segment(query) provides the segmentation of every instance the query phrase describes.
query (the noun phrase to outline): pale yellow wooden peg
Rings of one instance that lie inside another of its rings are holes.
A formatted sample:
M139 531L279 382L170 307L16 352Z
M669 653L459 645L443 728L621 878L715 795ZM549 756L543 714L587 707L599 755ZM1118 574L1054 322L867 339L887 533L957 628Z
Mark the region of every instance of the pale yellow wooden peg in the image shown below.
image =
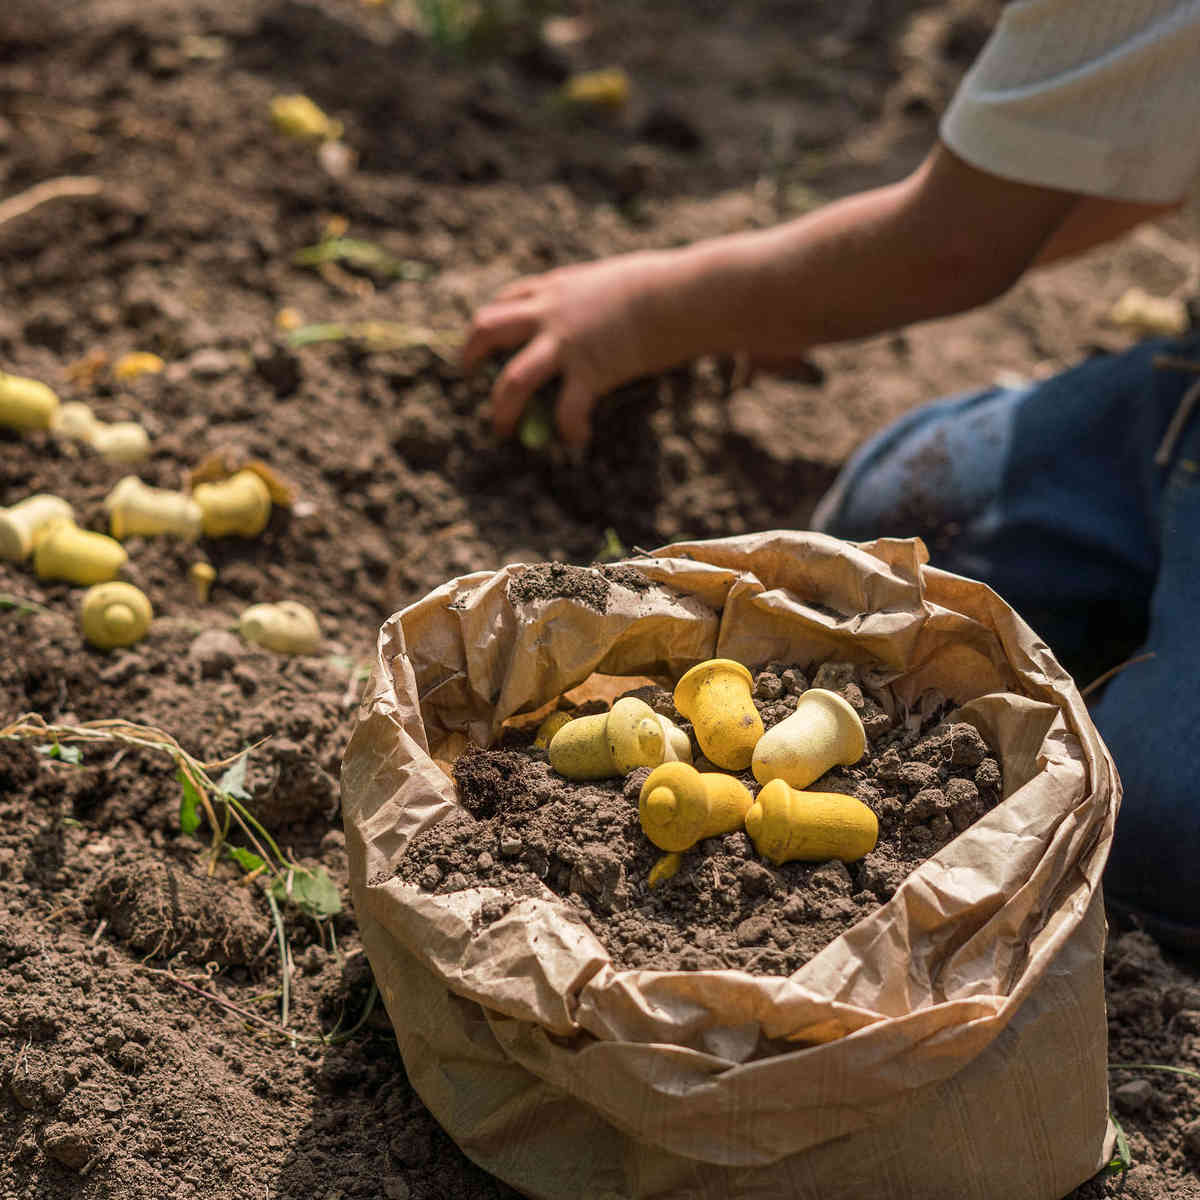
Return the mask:
M315 613L303 604L292 600L286 600L273 604L258 604L245 609L239 620L239 632L248 641L281 654L311 654L316 652L321 643L321 633Z
M119 480L103 503L109 515L110 534L119 540L134 536L171 535L187 541L195 541L202 531L203 511L192 497L180 491L151 487L135 476L129 475Z
M73 509L67 501L49 494L35 494L6 509L0 509L0 559L16 562L25 560L32 554L39 540L54 524L64 522L73 523Z

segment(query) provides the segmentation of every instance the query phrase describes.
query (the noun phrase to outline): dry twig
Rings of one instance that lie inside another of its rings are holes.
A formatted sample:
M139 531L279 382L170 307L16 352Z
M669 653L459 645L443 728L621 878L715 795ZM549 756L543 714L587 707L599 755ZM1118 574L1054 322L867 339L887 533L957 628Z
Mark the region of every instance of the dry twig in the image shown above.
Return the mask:
M42 204L56 199L74 197L85 197L95 195L103 189L103 183L99 178L90 176L68 176L42 182L0 203L0 225L26 214Z

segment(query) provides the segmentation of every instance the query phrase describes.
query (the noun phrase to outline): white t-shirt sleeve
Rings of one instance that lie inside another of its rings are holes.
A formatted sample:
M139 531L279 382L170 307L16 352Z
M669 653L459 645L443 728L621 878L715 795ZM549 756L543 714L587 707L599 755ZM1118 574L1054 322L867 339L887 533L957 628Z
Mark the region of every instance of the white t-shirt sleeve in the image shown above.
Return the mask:
M1200 0L1013 0L1005 7L994 33L965 78L941 122L941 140L970 164L1005 178L1109 198L1146 203L1171 203L1181 199L1200 170Z

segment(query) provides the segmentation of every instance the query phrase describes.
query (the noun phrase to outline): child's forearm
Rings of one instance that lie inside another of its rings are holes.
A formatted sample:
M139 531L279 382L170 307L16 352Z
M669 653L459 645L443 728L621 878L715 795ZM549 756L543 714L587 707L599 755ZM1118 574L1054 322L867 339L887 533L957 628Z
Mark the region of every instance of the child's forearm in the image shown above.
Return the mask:
M862 337L918 321L962 311L997 297L1018 279L1075 202L1072 195L998 179L976 171L941 147L919 172L899 183L844 199L782 226L710 240L666 254L659 288L647 298L646 319L668 358L678 362L708 352L744 352L765 358L791 354L808 347Z

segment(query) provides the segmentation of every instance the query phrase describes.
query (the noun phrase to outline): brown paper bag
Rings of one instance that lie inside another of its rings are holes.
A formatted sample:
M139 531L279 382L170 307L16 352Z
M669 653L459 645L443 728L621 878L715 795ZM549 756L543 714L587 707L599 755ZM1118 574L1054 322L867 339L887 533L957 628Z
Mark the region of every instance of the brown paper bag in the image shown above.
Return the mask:
M929 568L919 540L850 544L816 533L774 532L671 546L632 564L655 584L648 592L611 584L601 605L560 597L513 600L509 587L527 568L515 566L453 580L387 621L343 769L343 802L355 903L365 945L415 1089L467 1156L530 1196L554 1200L801 1198L805 1200L1057 1200L1109 1160L1103 964L1105 925L1099 885L1119 801L1118 775L1074 684L1028 626L987 586ZM962 705L957 718L975 723L1000 756L1006 796L996 808L914 872L891 899L787 979L730 971L617 970L591 931L550 893L523 901L492 925L473 921L494 888L434 896L392 877L409 839L455 806L454 787L432 756L453 737L487 746L509 716L533 710L596 673L674 678L707 657L730 657L755 668L769 661L847 660L875 664L907 700L934 686Z

